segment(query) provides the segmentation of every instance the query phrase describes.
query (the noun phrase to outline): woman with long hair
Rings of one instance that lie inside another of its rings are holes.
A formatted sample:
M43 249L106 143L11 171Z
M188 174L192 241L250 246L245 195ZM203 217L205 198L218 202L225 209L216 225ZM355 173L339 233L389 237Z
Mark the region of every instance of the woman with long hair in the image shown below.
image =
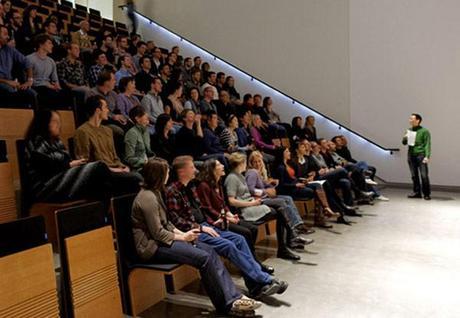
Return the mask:
M311 156L311 144L307 140L303 140L296 144L296 147L294 151L294 155L291 161L296 172L296 176L308 182L313 182L319 178L317 172L319 168L316 164ZM340 212L341 216L338 220L340 224L342 220L343 215L355 212L351 208L347 206L337 194L331 185L328 180L321 180L322 186L328 201L333 209Z
M81 158L73 161L60 138L61 128L61 120L58 112L51 110L41 110L36 113L27 133L26 138L26 152L25 157L30 189L32 201L61 202L83 199L106 199L109 192L107 188L109 184L110 172L108 167L100 161L87 163L87 158Z
M258 232L258 226L239 218L238 214L233 214L226 203L222 185L222 180L225 175L225 171L223 166L218 160L210 159L204 162L197 177L198 184L197 189L197 194L201 204L201 208L209 224L219 227L226 223L230 231L237 233L243 236L251 250L252 254L256 259L255 250L255 245ZM270 274L274 272L274 268L259 263L264 271Z
M245 175L248 186L252 194L255 195L257 191L260 196L272 199L282 199L286 205L288 214L288 225L294 230L302 234L309 234L314 233L314 230L307 228L299 213L291 196L287 195L281 195L277 193L276 188L278 184L278 180L271 178L269 178L267 169L263 160L263 155L258 151L253 151L250 155L248 161L248 169Z
M144 184L135 199L132 208L132 222L134 239L137 253L143 261L149 261L186 264L197 268L200 272L202 282L217 312L222 314L251 312L256 308L260 307L261 303L245 297L237 289L222 262L212 247L197 240L200 234L199 229L193 229L187 232L183 232L177 229L167 218L166 207L162 197L169 175L169 167L167 162L160 158L149 159L143 168Z
M225 180L224 185L227 194L229 205L238 210L246 221L254 222L258 224L270 219L276 218L276 233L278 245L277 257L290 260L300 260L299 256L292 253L287 247L285 235L285 230L289 228L286 223L285 219L283 215L263 203L262 199L260 198L253 197L250 192L243 173L246 171L246 156L241 153L237 152L230 155L230 160L231 172Z
M329 217L335 217L339 215L331 210L325 194L320 184L318 183L310 183L305 180L299 179L296 176L296 172L291 162L291 151L287 148L282 147L277 150L275 157L274 170L275 177L279 180L279 184L277 188L280 194L287 195L291 195L293 199L306 200L315 198L320 205L315 213L315 225L322 227L332 227L326 224L324 216Z
M166 114L160 114L157 118L155 125L155 133L151 139L151 149L160 157L170 162L173 160L176 152L175 145L176 147L175 139L175 135L173 132L173 121L170 115Z

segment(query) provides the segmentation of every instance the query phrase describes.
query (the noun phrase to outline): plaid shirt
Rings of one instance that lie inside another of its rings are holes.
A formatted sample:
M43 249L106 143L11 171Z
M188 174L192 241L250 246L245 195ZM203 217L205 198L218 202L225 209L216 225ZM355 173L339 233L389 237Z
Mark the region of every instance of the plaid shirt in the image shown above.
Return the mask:
M99 73L100 73L104 66L102 65L97 64L92 66L91 66L89 70L89 81L90 87L94 87L96 84L98 77Z
M85 76L85 72L83 64L79 60L75 61L75 63L71 63L69 59L66 58L57 64L57 69L58 75L60 82L64 84L68 83L80 86L86 85L87 83Z
M189 191L199 207L199 199L196 192L196 188L192 185L186 186L180 182L176 181L166 188L166 202L168 218L175 226L175 227L184 232L191 230L194 227L196 227L197 223L193 214L194 203L190 201L190 199L186 192Z

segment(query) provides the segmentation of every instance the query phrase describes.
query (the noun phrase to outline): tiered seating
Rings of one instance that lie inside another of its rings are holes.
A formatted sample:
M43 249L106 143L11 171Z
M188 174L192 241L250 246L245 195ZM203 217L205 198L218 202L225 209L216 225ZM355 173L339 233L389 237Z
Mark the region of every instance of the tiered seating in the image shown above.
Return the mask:
M56 222L58 230L64 304L66 317L105 317L109 318L123 317L122 305L118 280L116 255L113 244L112 229L107 223L105 215L106 211L101 203L91 203L61 210L56 212Z
M51 245L47 244L45 228L42 217L34 217L0 224L0 272L2 276L0 286L0 317L59 317L59 307L57 295L56 282Z
M131 221L131 207L133 203L135 195L126 195L112 200L112 207L117 243L117 254L119 261L119 269L121 280L125 311L135 316L165 298L167 289L170 293L181 289L198 278L198 274L197 270L187 265L173 264L154 264L142 262L136 254L132 232Z

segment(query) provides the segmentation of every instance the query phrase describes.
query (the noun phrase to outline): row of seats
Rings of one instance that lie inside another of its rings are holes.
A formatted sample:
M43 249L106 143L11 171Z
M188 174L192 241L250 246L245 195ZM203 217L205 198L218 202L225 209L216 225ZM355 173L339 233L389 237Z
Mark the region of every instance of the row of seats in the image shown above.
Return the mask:
M134 244L131 225L131 207L136 194L132 194L112 199L110 210L112 214L116 241L116 252L113 243L113 230L107 220L108 208L100 202L93 202L58 210L54 214L57 232L61 283L61 317L123 317L123 312L135 316L165 298L167 292L174 293L198 278L198 270L186 265L145 263L139 260ZM48 241L45 220L41 215L0 223L0 271L2 275L2 284L0 284L0 317L59 317L58 294L53 260L52 247Z

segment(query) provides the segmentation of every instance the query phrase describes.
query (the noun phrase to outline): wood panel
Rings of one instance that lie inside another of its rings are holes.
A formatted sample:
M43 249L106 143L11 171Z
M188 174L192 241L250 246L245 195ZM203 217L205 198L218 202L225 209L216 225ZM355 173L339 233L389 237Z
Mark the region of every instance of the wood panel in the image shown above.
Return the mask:
M8 157L11 165L14 185L16 190L20 188L18 164L16 146L16 140L25 138L25 135L32 120L34 115L32 109L10 109L0 108L0 138L6 141Z
M132 312L132 316L136 316L162 300L166 297L166 290L164 273L157 271L148 269L136 268L129 275L128 282Z
M68 148L68 140L69 138L74 136L75 132L75 122L74 113L73 111L65 110L60 110L58 111L61 117L61 139L65 146Z
M102 228L81 234L65 239L68 262L73 307L75 318L84 317L123 317L121 299L118 281L117 267L112 235L112 230L110 225Z
M10 255L0 258L0 271L1 275L0 288L0 317L12 317L16 318L27 317L32 317L36 318L45 317L59 317L59 307L58 303L52 250L50 244L46 244L32 249Z
M70 202L62 203L43 203L45 202L34 203L30 209L29 216L39 216L37 215L43 216L45 220L45 224L48 237L48 241L52 244L54 249L57 250L57 238L56 227L55 212L62 209L73 206L83 204L88 202L85 200L79 200Z
M15 196L11 166L8 161L0 164L0 223L9 221L13 220L17 218L17 211L16 207Z

